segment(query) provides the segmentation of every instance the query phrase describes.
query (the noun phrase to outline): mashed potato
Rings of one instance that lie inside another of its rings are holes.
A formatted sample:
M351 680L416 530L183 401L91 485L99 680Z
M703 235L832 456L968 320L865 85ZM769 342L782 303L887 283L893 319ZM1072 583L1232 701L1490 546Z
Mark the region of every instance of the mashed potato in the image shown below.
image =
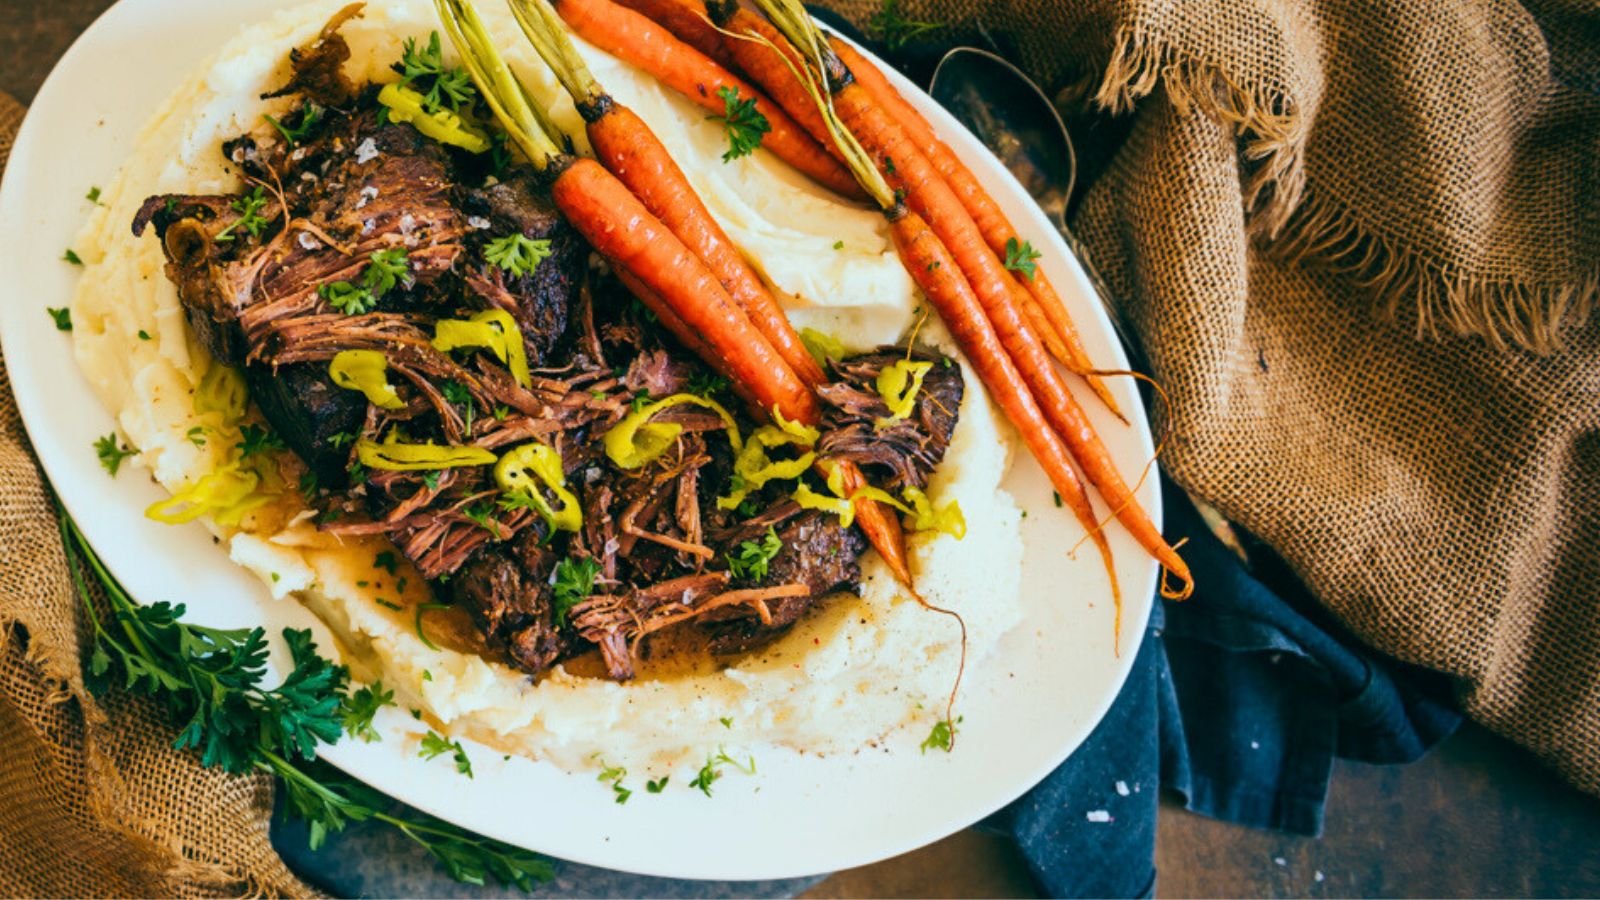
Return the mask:
M849 752L877 742L914 749L941 712L958 665L959 631L950 618L930 613L900 591L875 553L865 556L862 597L844 595L824 604L771 649L720 672L623 684L573 675L559 667L536 684L520 672L472 654L428 647L413 628L413 606L431 599L419 578L400 591L392 574L374 573L374 543L341 542L316 530L305 515L247 517L241 529L209 524L227 543L234 561L259 575L275 597L298 599L328 623L357 675L384 680L401 704L447 732L571 768L589 765L597 751L613 762L661 772L700 761L717 744L774 744L809 753ZM72 306L78 362L157 481L176 492L228 461L228 441L190 441L191 430L213 422L195 411L193 392L209 362L190 336L157 239L132 239L128 226L143 197L162 192L204 193L237 190L218 149L222 139L263 127L261 113L282 113L290 102L256 99L287 79L287 51L311 38L344 0L328 0L289 10L243 31L180 89L153 118L77 245L87 267ZM780 292L797 324L837 335L854 351L900 339L919 315L919 296L891 249L881 217L816 189L764 151L726 165L719 159L727 139L717 124L634 69L585 47L598 80L648 121L681 164L719 221ZM966 537L912 535L913 569L930 602L961 612L968 628L970 660L977 666L1019 617L1019 511L999 484L1009 464L1011 436L969 370L961 417L948 458L929 488L935 502L959 500L969 525ZM426 37L436 22L425 0L380 0L342 28L354 54L345 71L358 80L390 80L405 37ZM546 99L567 131L582 135L579 119L499 3L481 9L513 67ZM944 330L929 322L920 337L955 353Z

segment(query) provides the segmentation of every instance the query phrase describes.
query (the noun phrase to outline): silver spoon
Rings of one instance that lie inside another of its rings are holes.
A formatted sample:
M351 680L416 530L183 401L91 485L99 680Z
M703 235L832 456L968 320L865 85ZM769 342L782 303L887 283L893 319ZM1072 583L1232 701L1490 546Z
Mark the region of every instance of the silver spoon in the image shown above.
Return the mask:
M1139 352L1106 288L1089 261L1083 248L1067 226L1066 213L1075 183L1077 159L1070 137L1062 118L1036 83L1013 65L992 52L972 47L957 47L946 54L936 68L929 93L985 144L1040 204L1085 269L1106 312L1128 353L1136 358Z

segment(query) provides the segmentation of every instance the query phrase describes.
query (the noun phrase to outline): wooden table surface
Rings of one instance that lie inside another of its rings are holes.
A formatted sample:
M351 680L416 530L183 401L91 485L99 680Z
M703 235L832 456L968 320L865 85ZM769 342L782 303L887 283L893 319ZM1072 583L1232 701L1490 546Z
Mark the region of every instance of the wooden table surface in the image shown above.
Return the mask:
M1577 793L1541 767L1527 752L1470 725L1421 762L1403 769L1338 762L1328 805L1326 835L1314 840L1253 831L1195 816L1170 803L1163 808L1158 835L1159 897L1508 896L1600 896L1600 800ZM988 897L1034 895L1017 850L1005 840L969 830L897 859L835 874L810 892L809 897ZM0 89L26 103L75 36L109 5L108 0L0 0Z

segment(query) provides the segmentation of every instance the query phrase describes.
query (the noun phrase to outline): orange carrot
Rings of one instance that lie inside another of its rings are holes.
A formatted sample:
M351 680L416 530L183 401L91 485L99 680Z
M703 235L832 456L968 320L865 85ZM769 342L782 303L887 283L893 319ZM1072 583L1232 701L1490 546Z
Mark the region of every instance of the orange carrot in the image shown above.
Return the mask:
M1010 247L1025 244L1000 208L962 161L940 140L927 120L896 91L880 70L847 43L833 36L829 43L856 80L900 127L931 162L960 200L984 236L992 252L1004 260ZM1083 377L1110 410L1121 418L1121 410L1101 377L1097 375L1065 306L1044 272L1036 269L1031 276L1019 271L1016 278L1033 299L1032 307L1042 313L1044 327L1037 329L1048 350L1070 370Z
M675 162L643 121L624 105L609 101L600 112L590 115L588 105L580 104L586 115L588 136L598 158L641 202L714 272L729 295L801 380L813 386L823 380L820 367L804 346L780 306L713 217Z
M726 364L730 378L742 384L763 408L779 410L786 418L808 422L817 420L820 414L813 393L749 321L704 262L654 216L624 184L594 161L581 158L569 161L551 185L552 198L574 227L606 258L635 277L677 315Z
M725 69L733 68L732 58L722 44L721 37L706 15L704 5L693 0L616 0L622 5L655 22L683 42L714 60Z
M809 134L832 153L837 154L822 115L793 73L804 63L775 27L759 16L735 4L710 6L710 11L717 25L732 35L723 35L723 43L743 73ZM750 34L760 36L760 41L745 39L737 36ZM788 60L774 52L777 47Z
M1090 535L1100 552L1109 577L1115 605L1120 612L1121 594L1109 543L1099 524L1088 496L1072 467L1069 449L1049 424L964 275L943 243L917 214L898 205L887 212L892 239L909 273L942 319L1007 419L1014 425L1065 504Z
M854 180L832 156L776 105L752 86L648 18L609 0L557 0L555 7L565 22L581 37L605 51L644 70L701 107L718 114L725 112L725 100L716 93L724 87L733 89L741 99L752 99L770 128L762 137L762 146L821 185L845 196L858 199L865 197Z

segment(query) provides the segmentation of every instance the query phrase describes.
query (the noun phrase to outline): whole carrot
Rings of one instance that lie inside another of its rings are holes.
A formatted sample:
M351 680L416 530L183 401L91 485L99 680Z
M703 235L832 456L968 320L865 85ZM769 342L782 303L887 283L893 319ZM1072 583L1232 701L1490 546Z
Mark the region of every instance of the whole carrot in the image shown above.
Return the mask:
M1026 244L981 183L948 146L941 141L927 120L896 91L881 71L846 42L831 36L829 44L868 95L902 128L915 146L922 150L974 220L992 252L1004 260L1010 248ZM1062 301L1044 271L1036 269L1032 273L1018 272L1017 280L1032 297L1027 311L1031 322L1053 356L1074 373L1082 376L1112 413L1123 416L1104 380L1094 373L1095 368Z
M747 82L729 72L715 60L675 37L670 31L638 13L608 0L555 0L556 11L578 35L608 53L638 67L698 105L714 113L724 113L727 104L718 91L725 88L733 90L738 98L752 100L770 128L761 138L761 145L819 184L846 197L863 198L859 187L839 162L778 107Z
M622 5L647 18L664 28L679 40L714 60L725 69L731 69L734 62L722 44L721 37L706 15L703 4L690 0L616 0Z

